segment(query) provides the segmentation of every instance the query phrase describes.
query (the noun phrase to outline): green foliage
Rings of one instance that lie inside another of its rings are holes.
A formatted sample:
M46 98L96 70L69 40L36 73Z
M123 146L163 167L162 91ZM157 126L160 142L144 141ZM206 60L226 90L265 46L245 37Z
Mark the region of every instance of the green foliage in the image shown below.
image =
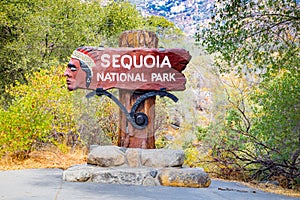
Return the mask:
M84 43L95 38L95 36L89 35L94 32L89 29L92 24L85 23L89 21L84 16L88 11L86 6L78 1L66 1L62 0L52 1L42 1L35 0L31 1L0 1L1 12L7 18L0 25L2 31L0 60L2 68L1 75L1 87L3 91L4 86L16 80L24 80L24 75L30 71L55 65L61 62L66 62L68 57L75 48Z
M65 86L65 78L61 76L65 67L60 66L58 67L51 67L50 70L40 70L40 72L35 72L31 74L26 74L27 84L22 84L17 81L14 86L10 86L5 90L15 99L9 104L7 108L0 108L0 156L12 154L26 154L39 147L46 144L52 143L65 152L68 147L73 147L84 144L88 146L92 144L110 144L117 141L117 118L118 108L108 99L99 98L85 99L86 91L82 90L70 93Z
M251 131L254 137L258 138L269 149L259 149L256 156L263 156L268 155L267 158L273 160L279 163L284 162L290 163L295 169L299 168L299 163L300 152L299 145L300 133L299 126L300 116L299 112L300 98L300 73L292 74L288 71L283 71L273 79L273 80L263 84L267 91L263 90L263 89L253 97L255 108L255 114ZM261 155L262 152L266 155ZM257 146L261 148L263 146Z
M110 144L112 144L117 145L118 141L118 135L119 115L119 107L110 99L106 97L102 97L104 98L97 98L98 103L100 100L101 104L97 110L96 115L98 118L98 124L101 128L102 133L107 137ZM116 91L113 92L116 93Z
M122 31L135 29L140 28L141 28L143 23L143 19L139 12L136 9L130 2L126 1L109 1L107 6L103 8L103 17L98 22L98 27L102 34L107 37L115 36L119 36ZM117 41L116 37L114 39Z
M170 108L174 103L173 101L168 98L156 98L155 103L155 130L155 147L159 149L160 148L168 148L169 146L172 142L173 137L171 132L175 130L174 129L170 127Z
M229 64L220 68L222 72L235 70L246 73L254 67L257 72L268 68L265 72L267 76L274 71L280 69L285 62L289 62L292 57L299 57L299 35L298 31L300 27L299 22L300 18L299 7L299 3L293 0L281 1L251 1L230 0L226 1L217 1L213 10L213 16L208 26L202 28L200 33L197 36L207 48L210 53L219 52L222 60ZM297 70L297 65L286 66L292 71Z
M169 21L165 18L161 16L148 16L150 17L146 17L144 26L155 32L159 35L175 35L180 36L178 35L183 35L182 31L178 28L176 27L174 23Z
M157 149L165 148L172 142L168 140L166 139L168 138L164 137L166 136L160 133L156 133L155 146Z
M0 144L1 148L0 155L20 153L23 152L29 152L40 145L47 142L60 142L65 140L71 134L77 134L72 114L73 105L69 103L71 99L71 94L64 89L62 89L65 84L65 80L61 77L62 67L52 67L51 70L42 70L38 73L29 74L25 75L28 81L28 84L23 84L16 82L15 86L8 87L6 90L14 99L7 109L1 108L0 113L0 131L1 135Z
M185 159L184 164L191 167L195 167L197 165L195 164L199 162L199 152L196 148L190 147L189 148L185 148L184 150L185 154Z
M241 172L249 172L252 178L263 179L271 179L280 176L285 176L288 188L295 184L300 171L300 143L299 120L299 62L299 24L300 19L299 2L291 0L283 1L251 1L229 0L227 1L217 1L213 11L213 16L208 26L203 26L197 36L209 53L216 53L216 64L219 68L227 102L222 104L223 108L226 112L216 115L209 134L211 138L206 138L210 143L213 150L212 155L218 163L224 163L234 168L239 168ZM234 77L230 82L225 78ZM237 84L237 80L243 81Z
M197 140L200 141L204 141L202 140L208 136L208 128L200 127L198 127L198 129L196 133Z

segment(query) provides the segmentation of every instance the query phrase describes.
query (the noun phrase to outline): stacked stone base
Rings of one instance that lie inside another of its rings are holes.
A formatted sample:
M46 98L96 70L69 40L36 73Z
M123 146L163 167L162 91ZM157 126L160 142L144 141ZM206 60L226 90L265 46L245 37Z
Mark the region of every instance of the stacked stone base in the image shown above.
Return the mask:
M71 167L63 172L63 180L74 182L90 182L116 184L140 185L149 186L155 186L159 185L166 186L189 187L194 187L198 188L203 187L209 187L211 181L207 173L206 173L200 168L186 168L182 167L184 160L184 152L180 150L154 149L136 149L132 148L128 149L114 146L97 146L92 149L88 156L87 164L83 165L76 165Z

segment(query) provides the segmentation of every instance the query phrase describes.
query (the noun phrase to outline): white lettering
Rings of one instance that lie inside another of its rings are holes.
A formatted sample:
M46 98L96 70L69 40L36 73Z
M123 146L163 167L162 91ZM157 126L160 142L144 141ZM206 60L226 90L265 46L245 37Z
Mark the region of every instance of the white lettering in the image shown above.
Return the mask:
M169 74L167 73L163 73L163 78L164 82L165 80L169 81Z
M141 68L143 65L143 61L142 63L143 59L143 57L144 56L140 55L139 60L139 66L137 63L137 59L138 59L135 54L133 57L133 64L135 68Z
M97 73L97 82L101 81L99 80L103 81L103 76L104 78L103 73L103 71L100 75L100 73Z
M108 81L106 80L112 81L111 77L109 73L108 72L105 76L105 77L104 81Z
M156 80L157 81L159 81L163 82L163 81L162 77L160 73L157 73Z
M137 73L135 79L135 81L142 81L141 76L139 73Z
M144 58L144 63L145 67L149 68L153 68L155 65L155 57L152 55L146 55ZM149 62L150 61L146 61L149 60L149 59L153 60Z
M110 59L110 55L108 54L103 54L101 57L101 63L102 61L101 66L105 68L106 68L110 66L110 61L107 59Z
M118 78L117 73L113 72L111 73L110 74L110 75L112 79L112 81L118 81Z
M155 82L156 78L157 78L157 74L156 73L152 73L151 76L151 81L154 82Z
M100 81L104 82L109 81L109 82L113 81L113 82L117 81L126 82L147 82L147 80L145 78L145 74L143 73L114 73L116 72L107 73L101 72L103 73L97 73L97 79L98 83Z
M156 62L157 60L156 65L156 66L158 69L160 64L159 61L159 55L156 56Z
M167 82L176 81L175 76L174 78L175 74L176 73L151 73L151 81L154 82Z
M121 64L123 67L128 69L129 71L132 65L132 57L129 55L125 55L121 57ZM125 60L126 58L129 62L130 63L126 63Z
M112 55L112 67L115 68L120 68L120 66L121 65L117 64L119 60L120 56L121 55Z
M164 56L163 59L158 55L154 56L154 55L126 55L128 54L123 55L115 54L111 55L107 54L102 54L100 59L101 63L100 66L104 68L112 67L115 68L119 68L121 67L130 70L134 67L135 68L140 68L144 67L149 68L163 68L165 67L172 68L171 63L168 57L169 56Z
M130 74L128 74L128 81L134 81L134 74L132 73Z
M172 67L169 60L168 56L165 56L160 66L160 68L163 68L164 66L165 65L170 68Z
M141 73L142 78L142 82L147 82L147 81L144 76L144 73Z
M171 75L169 77L170 81L176 81L175 76L174 78L175 74L175 73L170 74L172 73L168 74Z
M121 82L125 82L127 79L126 73L121 73L120 76L120 80Z

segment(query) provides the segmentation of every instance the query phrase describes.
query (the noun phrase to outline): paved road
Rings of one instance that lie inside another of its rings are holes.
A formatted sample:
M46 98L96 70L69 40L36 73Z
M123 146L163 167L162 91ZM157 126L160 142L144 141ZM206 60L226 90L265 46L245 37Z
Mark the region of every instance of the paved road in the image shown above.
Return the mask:
M287 200L298 199L259 191L248 188L238 183L213 180L211 186L208 188L187 188L173 187L151 186L139 186L117 185L90 183L66 182L62 181L62 170L58 169L30 169L26 170L6 171L0 172L0 200L28 200L33 199L44 200L91 200L95 199L100 200L170 200L223 200L241 200L245 199L254 200L263 200L267 199L278 200ZM225 189L224 191L217 188Z

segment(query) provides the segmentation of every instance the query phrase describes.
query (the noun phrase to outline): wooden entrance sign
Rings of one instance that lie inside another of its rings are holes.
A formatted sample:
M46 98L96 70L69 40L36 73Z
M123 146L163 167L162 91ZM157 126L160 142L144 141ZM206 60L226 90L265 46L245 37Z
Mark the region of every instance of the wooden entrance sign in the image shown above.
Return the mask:
M113 48L91 47L81 47L72 53L72 59L77 59L81 63L80 68L86 73L81 73L82 78L78 81L77 88L96 90L94 89L101 88L105 90L113 88L132 90L159 90L164 87L167 91L180 91L185 89L185 84L186 80L181 71L185 69L189 55L188 52L183 49L157 49L151 48L147 49L143 48Z
M150 91L181 91L185 89L186 78L182 73L191 58L189 52L183 49L176 48L170 49L157 48L158 39L154 33L146 31L125 31L120 37L120 48L88 47L90 46L80 47L73 52L65 74L67 77L68 90L73 90L79 88L100 91L101 94L105 94L112 99L111 95L106 93L106 89L119 88L119 98L121 105L120 115L118 145L129 148L146 148L148 149L155 148L154 128L155 116L155 95L143 100L134 111L143 113L148 117L147 126L141 129L128 122L128 112L135 103L141 96ZM126 113L123 112L126 108Z

